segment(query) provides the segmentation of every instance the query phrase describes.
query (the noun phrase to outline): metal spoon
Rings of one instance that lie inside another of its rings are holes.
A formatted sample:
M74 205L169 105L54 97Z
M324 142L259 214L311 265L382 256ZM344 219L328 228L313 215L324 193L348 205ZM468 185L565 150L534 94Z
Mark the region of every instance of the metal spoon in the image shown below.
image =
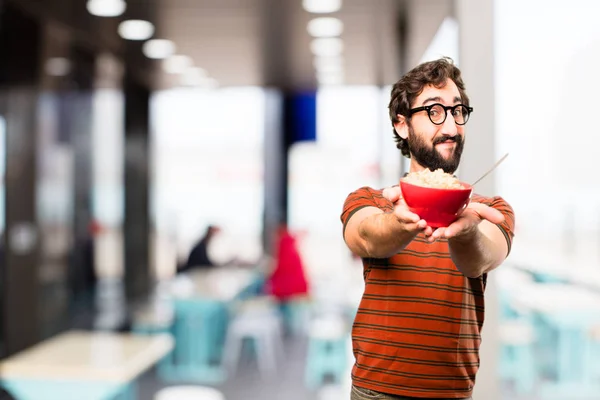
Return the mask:
M506 159L509 154L510 153L506 153L503 157L498 160L492 167L479 178L473 183L472 182L471 186L474 186L489 174L499 165Z

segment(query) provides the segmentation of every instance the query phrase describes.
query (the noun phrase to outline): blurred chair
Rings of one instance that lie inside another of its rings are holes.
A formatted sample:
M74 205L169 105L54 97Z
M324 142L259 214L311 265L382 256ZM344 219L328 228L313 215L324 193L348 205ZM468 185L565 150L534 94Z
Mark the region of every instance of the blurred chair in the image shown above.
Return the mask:
M154 395L154 400L225 400L225 396L219 391L213 388L201 386L178 386L168 387L160 390Z
M266 279L264 273L258 268L253 272L253 276L249 285L246 287L235 296L235 301L241 301L253 298L253 297L260 296L264 294L264 288Z
M308 296L304 295L300 295L292 297L280 302L279 307L287 333L294 335L304 335L306 332L306 327L309 321L312 307L312 302Z
M539 271L534 271L536 272L532 272L533 280L538 283L565 284L569 283L567 279L563 277L558 276L552 273Z
M175 299L173 304L175 309L175 320L171 329L176 340L174 351L159 365L158 372L163 380L170 381L189 381L203 383L222 383L225 379L225 372L222 368L221 361L223 346L222 340L228 321L228 309L220 302L194 298L188 299Z
M350 361L348 357L348 347L350 340L350 335L345 321L342 317L335 315L318 317L310 325L308 333L308 350L305 374L305 383L308 388L315 389L323 384L325 380L329 375L335 383L342 383L347 372Z
M236 372L245 339L250 339L256 354L258 366L263 378L269 378L275 374L277 366L277 355L283 353L282 332L282 322L275 301L269 296L260 296L240 302L237 309L228 326L224 349L223 362L227 369L232 375Z
M588 375L586 379L589 384L596 384L600 385L600 362L596 361L600 359L600 324L592 328L590 332L590 350L588 354L589 359L588 364L591 368L590 371L587 371Z
M514 318L516 319L506 320L500 324L499 335L501 347L500 366L500 371L502 379L513 382L516 393L523 395L533 393L536 377L536 363L534 353L535 337L534 328L530 321L524 318Z

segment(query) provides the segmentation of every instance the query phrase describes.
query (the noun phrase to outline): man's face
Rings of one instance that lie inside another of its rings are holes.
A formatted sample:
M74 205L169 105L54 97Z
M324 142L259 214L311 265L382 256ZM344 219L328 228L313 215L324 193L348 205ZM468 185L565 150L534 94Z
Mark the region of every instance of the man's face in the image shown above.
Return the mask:
M463 135L447 136L449 135L437 135L430 139L423 133L416 133L411 123L409 121L409 129L408 140L411 156L417 163L423 167L431 170L442 169L447 173L453 174L458 168L464 145Z
M420 111L413 114L410 121L405 119L406 126L399 134L408 140L412 160L422 167L433 170L441 168L448 173L454 173L458 167L464 146L464 127L456 124L451 112L449 110L445 120L440 126L432 123L426 111ZM449 80L443 88L438 88L431 86L426 86L422 92L417 98L412 106L414 108L438 103L447 106L451 106L461 103L460 93L453 80Z

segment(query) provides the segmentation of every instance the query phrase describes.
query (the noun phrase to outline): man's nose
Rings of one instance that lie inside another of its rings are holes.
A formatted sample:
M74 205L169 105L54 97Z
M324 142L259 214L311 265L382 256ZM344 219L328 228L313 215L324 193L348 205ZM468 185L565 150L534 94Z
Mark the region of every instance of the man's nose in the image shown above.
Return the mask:
M443 124L442 125L442 129L441 133L444 135L451 136L456 136L458 133L458 128L455 120L450 109L446 111L447 113L446 118Z

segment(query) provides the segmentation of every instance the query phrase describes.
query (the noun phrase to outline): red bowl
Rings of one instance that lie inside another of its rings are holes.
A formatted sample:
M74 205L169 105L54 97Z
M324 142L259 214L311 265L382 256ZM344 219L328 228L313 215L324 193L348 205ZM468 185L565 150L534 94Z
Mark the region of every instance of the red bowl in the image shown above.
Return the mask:
M426 221L432 228L446 227L457 219L460 214L468 206L472 193L472 186L464 182L460 182L464 189L445 189L425 187L411 184L401 180L400 185L403 197L410 210Z

